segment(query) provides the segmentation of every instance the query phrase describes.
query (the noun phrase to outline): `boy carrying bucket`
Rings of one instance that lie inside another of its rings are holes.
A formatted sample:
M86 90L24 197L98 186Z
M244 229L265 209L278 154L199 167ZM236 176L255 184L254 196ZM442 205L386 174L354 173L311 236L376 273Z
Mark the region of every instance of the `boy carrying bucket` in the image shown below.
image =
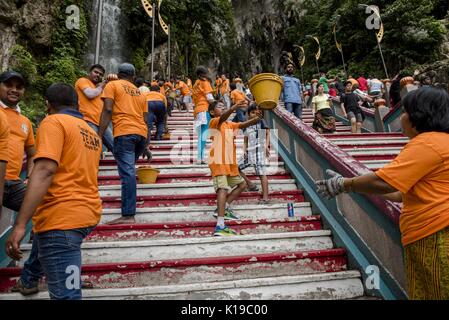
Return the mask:
M225 106L222 102L215 101L210 103L208 111L213 119L210 121L210 125L212 142L209 161L209 165L213 178L214 188L217 194L217 208L214 214L217 219L217 225L215 229L214 236L227 236L236 235L236 232L225 225L225 219L230 220L235 220L240 219L234 213L231 207L231 203L238 198L241 193L245 190L247 186L244 180L240 175L236 159L236 151L235 136L238 129L244 129L249 127L258 123L262 116L261 111L256 111L256 115L250 120L240 123L235 123L227 121L231 114L244 105L243 103L235 104L228 110L224 112Z
M248 109L249 120L257 118L258 120L255 124L247 128L244 139L244 156L239 165L239 170L240 174L247 184L249 191L258 191L258 187L243 173L243 170L251 166L255 168L255 173L261 181L263 198L259 202L259 204L267 204L269 201L268 197L269 191L268 184L268 180L266 172L266 168L269 164L270 150L270 131L264 119L258 118L260 111L256 103L252 103Z

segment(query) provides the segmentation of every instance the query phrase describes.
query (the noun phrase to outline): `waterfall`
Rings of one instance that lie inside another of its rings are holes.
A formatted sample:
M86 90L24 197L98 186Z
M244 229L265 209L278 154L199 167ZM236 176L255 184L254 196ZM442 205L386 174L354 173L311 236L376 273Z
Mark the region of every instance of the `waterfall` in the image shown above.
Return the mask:
M120 5L121 0L103 0L102 23L100 42L99 59L99 63L105 67L107 73L117 73L117 68L120 63L125 62L128 54L127 53L125 39L125 32L126 28L125 24L125 20L122 15ZM99 18L98 14L99 10L100 0L92 1L91 11L89 47L88 52L85 57L85 63L89 66L94 63L95 57L98 24Z

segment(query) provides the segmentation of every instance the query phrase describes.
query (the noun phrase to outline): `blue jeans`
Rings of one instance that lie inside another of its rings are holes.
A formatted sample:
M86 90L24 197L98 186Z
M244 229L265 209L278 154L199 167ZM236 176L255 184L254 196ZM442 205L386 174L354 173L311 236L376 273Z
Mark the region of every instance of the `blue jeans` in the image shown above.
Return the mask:
M161 140L164 132L165 118L167 111L163 102L159 101L149 101L148 104L148 119L147 117L148 123L148 141L150 141L151 133L153 127L153 123L155 120L157 129L156 136L156 140Z
M21 280L24 286L28 288L37 286L40 278L44 275L46 276L50 298L54 300L82 300L81 283L81 245L85 237L92 231L93 227L62 231L58 230L35 234L30 255L24 266L21 276Z
M135 166L138 159L143 153L147 145L147 139L139 135L134 134L130 135L127 135L116 137L114 141L114 158L116 159L118 167L118 171L121 181L121 194L122 204L121 208L122 216L130 217L136 215L136 204L137 190L136 171Z
M302 118L302 104L294 103L290 103L286 102L285 105L286 109L291 113L294 113L295 116L300 119Z
M109 150L107 151L113 152L113 143L114 139L111 127L109 126L106 130L102 139L104 147L107 149ZM99 126L95 125L95 124L88 121L86 121L89 126L98 134L99 130Z
M209 112L206 112L207 122L207 124L204 124L198 127L197 128L198 139L197 150L197 157L198 161L205 161L205 152L208 135L209 123L211 119Z

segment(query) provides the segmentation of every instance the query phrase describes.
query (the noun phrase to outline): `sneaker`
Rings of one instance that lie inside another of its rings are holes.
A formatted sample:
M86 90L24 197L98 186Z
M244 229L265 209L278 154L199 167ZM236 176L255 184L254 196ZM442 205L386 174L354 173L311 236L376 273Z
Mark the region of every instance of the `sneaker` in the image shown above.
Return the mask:
M39 289L37 285L35 287L27 288L24 285L21 279L20 278L11 290L13 292L19 292L24 296L26 296L38 293L39 291Z
M238 220L241 218L235 214L232 209L228 208L225 209L225 214L224 216L225 220ZM216 218L218 217L218 209L219 208L215 209L213 216Z
M214 236L232 236L237 235L237 232L236 232L228 227L226 226L223 228L218 227L220 226L216 226L214 234Z

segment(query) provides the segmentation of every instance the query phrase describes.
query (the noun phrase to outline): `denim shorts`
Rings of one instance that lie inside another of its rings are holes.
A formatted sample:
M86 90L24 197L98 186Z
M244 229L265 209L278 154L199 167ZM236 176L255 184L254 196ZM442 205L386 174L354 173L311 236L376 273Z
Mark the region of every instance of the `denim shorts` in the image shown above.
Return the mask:
M357 120L355 121L361 123L363 122L363 118L361 113L359 112L355 113L352 111L351 111L347 113L347 117L349 121L352 121L350 120L354 118Z

